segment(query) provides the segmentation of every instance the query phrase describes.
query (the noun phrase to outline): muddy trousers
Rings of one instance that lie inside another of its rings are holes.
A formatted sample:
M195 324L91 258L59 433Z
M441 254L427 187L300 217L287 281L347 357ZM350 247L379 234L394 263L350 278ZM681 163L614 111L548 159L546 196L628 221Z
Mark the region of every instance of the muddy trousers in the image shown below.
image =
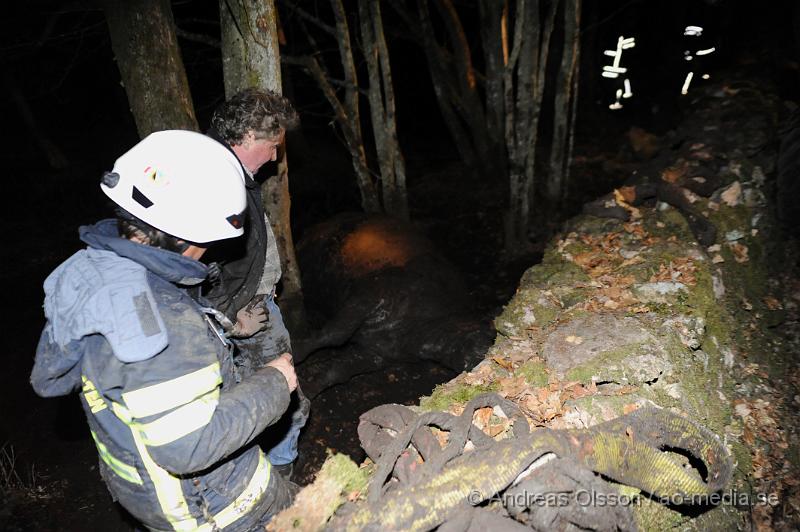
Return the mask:
M291 353L291 345L289 333L284 324L280 310L272 297L266 297L265 304L269 318L265 329L252 337L234 340L238 353L234 359L243 377L259 369L280 355L287 352ZM299 388L292 394L290 406L279 422L265 430L268 441L262 444L270 463L277 466L292 463L297 457L297 445L299 436L308 419L310 408L310 402Z

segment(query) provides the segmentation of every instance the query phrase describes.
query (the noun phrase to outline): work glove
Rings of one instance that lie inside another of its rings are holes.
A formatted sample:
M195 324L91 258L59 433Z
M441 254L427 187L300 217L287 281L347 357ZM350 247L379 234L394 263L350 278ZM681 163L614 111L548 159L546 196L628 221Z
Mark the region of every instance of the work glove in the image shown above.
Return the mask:
M266 307L263 303L263 298L256 297L249 304L237 312L237 322L229 332L229 336L237 338L248 338L265 329L269 318Z

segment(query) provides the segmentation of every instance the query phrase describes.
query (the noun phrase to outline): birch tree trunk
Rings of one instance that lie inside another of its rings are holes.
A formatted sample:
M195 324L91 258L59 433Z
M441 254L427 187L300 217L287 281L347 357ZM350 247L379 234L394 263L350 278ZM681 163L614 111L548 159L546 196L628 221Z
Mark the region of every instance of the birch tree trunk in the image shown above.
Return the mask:
M369 82L368 94L373 132L381 178L384 211L393 216L408 220L408 207L405 177L405 165L397 137L393 87L387 47L384 36L379 2L375 0L359 0L358 5L360 29L363 51L367 66Z
M179 49L169 0L101 0L110 32L112 46L140 138L152 132L165 129L178 129L197 130L198 126L186 75Z
M577 96L577 80L579 60L579 36L581 5L581 0L564 0L564 40L560 67L558 72L554 102L554 122L547 188L548 201L557 206L564 199L568 183L573 133Z
M220 11L224 81L226 97L230 97L241 90L250 87L258 87L281 93L280 57L277 30L277 13L273 0L220 0ZM265 210L277 242L282 267L282 283L281 306L291 331L304 327L305 321L300 273L297 263L291 230L290 217L291 201L288 185L288 160L284 148L277 163L277 173L266 180L262 186L262 193Z
M358 180L362 198L362 206L366 212L373 213L381 212L381 207L372 177L368 168L360 120L358 79L352 50L349 27L344 6L341 0L331 0L331 6L334 12L336 35L341 63L343 68L345 92L344 103L342 108L347 125L345 132Z

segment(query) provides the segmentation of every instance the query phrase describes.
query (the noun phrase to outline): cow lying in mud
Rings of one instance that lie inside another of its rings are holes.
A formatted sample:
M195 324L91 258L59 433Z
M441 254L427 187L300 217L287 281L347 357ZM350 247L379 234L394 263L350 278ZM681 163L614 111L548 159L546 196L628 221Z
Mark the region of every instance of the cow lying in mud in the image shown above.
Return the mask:
M343 214L310 230L297 247L298 260L302 273L306 306L325 320L324 326L306 338L293 338L294 356L305 379L304 388L311 397L331 386L346 382L354 376L374 371L398 363L426 360L435 362L456 372L472 367L480 361L494 338L494 332L489 319L480 320L473 312L463 282L455 268L436 252L432 243L409 226L395 219L354 214Z

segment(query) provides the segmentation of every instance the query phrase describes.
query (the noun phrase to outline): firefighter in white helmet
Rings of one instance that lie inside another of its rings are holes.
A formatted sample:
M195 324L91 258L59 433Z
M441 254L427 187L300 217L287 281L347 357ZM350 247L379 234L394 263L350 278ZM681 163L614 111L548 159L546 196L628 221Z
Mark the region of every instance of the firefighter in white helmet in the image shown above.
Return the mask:
M243 379L236 373L231 346L196 287L207 277L207 267L199 261L209 243L240 236L246 204L243 172L237 159L220 144L196 132L164 131L151 134L116 161L112 172L104 174L101 189L118 207L118 218L80 228L80 238L88 245L59 266L45 281L45 313L47 321L38 346L31 382L39 396L59 396L78 390L100 458L100 472L114 498L152 530L247 530L264 523L277 511L289 505L296 487L271 471L270 462L252 440L282 415L298 382L288 354Z

